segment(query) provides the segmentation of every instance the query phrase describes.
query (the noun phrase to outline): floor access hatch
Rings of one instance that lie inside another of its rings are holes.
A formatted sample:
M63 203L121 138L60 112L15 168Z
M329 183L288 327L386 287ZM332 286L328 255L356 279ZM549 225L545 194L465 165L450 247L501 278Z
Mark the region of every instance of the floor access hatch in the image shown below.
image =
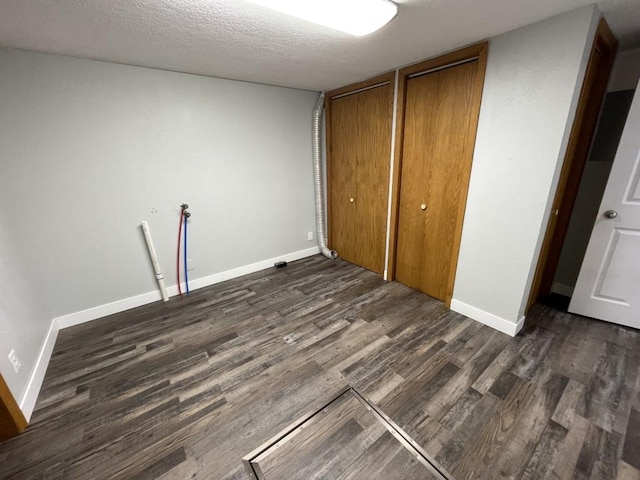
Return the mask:
M355 390L350 387L320 410L296 422L267 443L244 458L245 467L250 476L258 480L308 480L313 478L338 480L373 479L396 480L441 480L447 477L431 464L422 451L395 425Z

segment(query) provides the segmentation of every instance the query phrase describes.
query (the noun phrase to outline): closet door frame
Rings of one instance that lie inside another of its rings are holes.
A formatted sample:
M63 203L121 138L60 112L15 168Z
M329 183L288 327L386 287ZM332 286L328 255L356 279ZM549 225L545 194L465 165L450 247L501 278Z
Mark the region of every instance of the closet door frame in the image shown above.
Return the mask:
M0 442L13 437L24 431L28 423L17 402L10 391L6 382L0 373Z
M471 128L471 134L469 138L470 147L472 154L475 143L483 88L485 76L488 51L488 42L483 42L459 50L400 69L398 73L395 144L392 174L391 215L389 238L389 251L387 267L388 275L387 279L391 281L395 279L396 267L399 210L404 136L405 112L408 80L414 75L421 73L448 67L460 63L477 59L478 65L477 75L473 93L473 101L478 107L472 111ZM465 209L471 169L471 162L467 174L462 180L461 191L466 192L461 197L458 206L458 215L455 227L454 243L449 276L446 289L445 305L449 307L452 299Z
M331 135L332 127L332 101L334 98L356 93L387 84L391 84L389 102L393 106L394 99L393 95L395 80L395 72L391 71L377 76L367 80L359 82L330 91L325 94L325 132L326 158L326 194L325 196L327 204L327 242L330 247L332 244L332 232L330 219L332 214L331 195L332 182L330 180L332 177L331 166L333 162L332 143Z

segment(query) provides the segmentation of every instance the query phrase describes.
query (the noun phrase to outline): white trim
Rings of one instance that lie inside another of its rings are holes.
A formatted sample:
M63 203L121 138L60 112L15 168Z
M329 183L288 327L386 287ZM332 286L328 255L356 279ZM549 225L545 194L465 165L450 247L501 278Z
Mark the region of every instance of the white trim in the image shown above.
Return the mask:
M522 328L524 324L525 317L523 315L517 323L505 319L455 299L452 299L450 308L454 311L493 328L510 336L515 337Z
M49 362L51 358L59 329L55 319L51 321L49 329L44 341L22 398L19 405L27 421L30 421L34 409L39 395Z
M161 296L160 291L154 291L94 307L55 318L59 328L63 329L127 310L150 303L161 300ZM171 296L173 294L173 290L177 291L177 287L171 287L168 289Z
M387 226L386 231L385 259L384 280L388 280L389 253L390 245L391 221L392 213L393 175L395 151L395 146L397 122L398 87L399 69L396 69L395 73L394 90L391 139L390 158L388 197Z
M574 288L572 286L556 282L555 281L552 285L551 291L558 294L568 297L572 297L573 296Z
M161 300L160 292L156 290L95 307L58 317L54 319L59 329L63 329L127 310ZM252 273L272 267L276 261L285 261L290 262L318 254L320 250L318 246L282 255L204 277L195 279L189 282L190 290L194 290L205 287L244 275ZM169 296L174 296L178 294L177 285L168 287ZM184 284L182 286L184 292Z

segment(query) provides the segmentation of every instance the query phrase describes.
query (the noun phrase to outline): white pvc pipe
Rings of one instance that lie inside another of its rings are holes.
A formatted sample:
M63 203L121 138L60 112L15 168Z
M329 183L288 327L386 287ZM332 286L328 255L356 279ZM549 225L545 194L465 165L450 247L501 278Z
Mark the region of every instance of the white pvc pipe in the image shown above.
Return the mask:
M161 271L157 256L152 240L149 228L147 222L143 221L141 225L149 253L153 266L155 273L156 278L161 292L163 301L168 301L169 297L167 291L164 281L163 275Z

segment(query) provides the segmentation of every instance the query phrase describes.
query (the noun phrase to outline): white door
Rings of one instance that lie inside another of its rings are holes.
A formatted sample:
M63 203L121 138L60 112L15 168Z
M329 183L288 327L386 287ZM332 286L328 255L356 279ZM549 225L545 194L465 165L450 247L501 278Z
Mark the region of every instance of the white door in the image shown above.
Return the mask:
M603 198L569 308L571 312L640 329L640 88L636 90Z

